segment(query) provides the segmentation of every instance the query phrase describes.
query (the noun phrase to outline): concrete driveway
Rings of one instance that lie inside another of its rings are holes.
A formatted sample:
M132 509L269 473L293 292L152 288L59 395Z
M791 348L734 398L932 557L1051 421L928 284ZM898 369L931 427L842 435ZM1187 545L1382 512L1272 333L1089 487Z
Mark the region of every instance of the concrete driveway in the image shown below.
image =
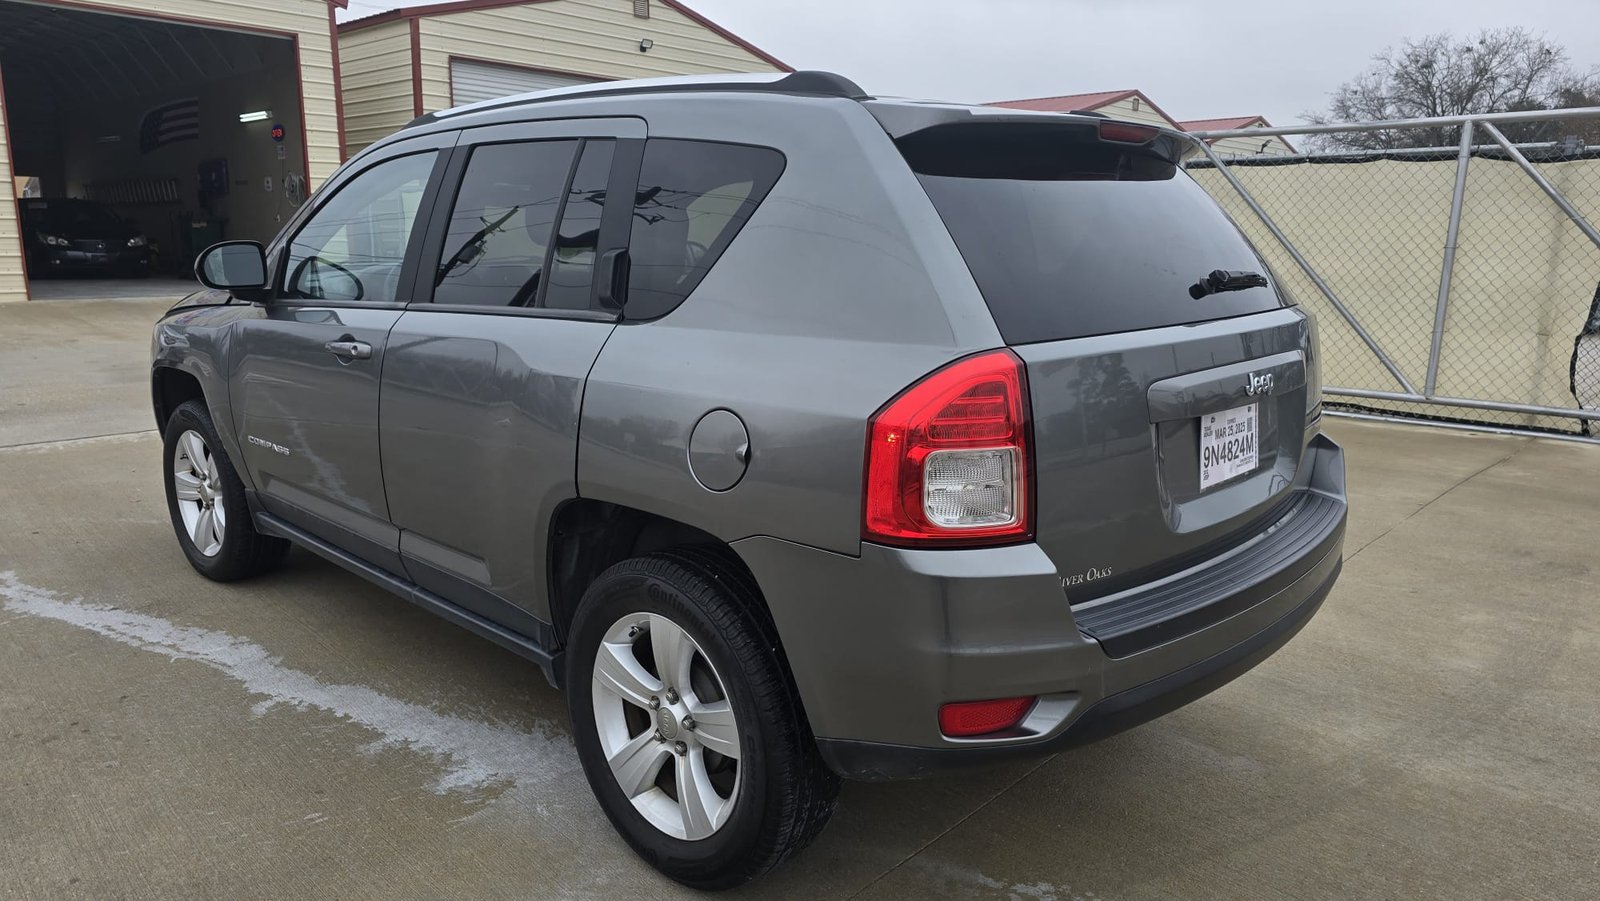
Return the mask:
M141 279L101 276L78 278L47 278L29 280L29 291L34 301L49 300L170 299L174 300L197 290L199 286L193 279L181 279L168 276L153 276Z
M148 332L161 304L126 299L0 307L0 897L673 897L684 893L634 859L593 804L570 745L563 702L530 665L301 552L278 574L238 586L211 585L186 566L167 523L146 385ZM1336 421L1329 430L1349 448L1353 510L1344 576L1318 617L1278 655L1230 686L1157 722L1072 753L924 784L846 785L836 819L817 844L772 877L734 896L1056 898L1592 897L1600 875L1600 449L1566 443Z

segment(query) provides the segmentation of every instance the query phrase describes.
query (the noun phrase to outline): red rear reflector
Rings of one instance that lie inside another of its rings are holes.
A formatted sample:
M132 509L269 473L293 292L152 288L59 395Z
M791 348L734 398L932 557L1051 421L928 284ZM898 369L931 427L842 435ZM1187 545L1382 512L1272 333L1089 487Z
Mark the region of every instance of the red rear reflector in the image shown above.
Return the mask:
M1032 503L1026 379L1022 362L1010 350L997 350L959 360L921 379L883 407L869 422L863 500L863 538L900 546L968 546L1001 544L1031 538Z
M1124 143L1143 144L1154 140L1159 135L1159 129L1152 126L1141 125L1112 121L1102 121L1099 126L1100 140Z
M944 704L939 709L940 732L949 737L971 737L1002 731L1016 726L1022 721L1034 704L1035 697L1015 698Z

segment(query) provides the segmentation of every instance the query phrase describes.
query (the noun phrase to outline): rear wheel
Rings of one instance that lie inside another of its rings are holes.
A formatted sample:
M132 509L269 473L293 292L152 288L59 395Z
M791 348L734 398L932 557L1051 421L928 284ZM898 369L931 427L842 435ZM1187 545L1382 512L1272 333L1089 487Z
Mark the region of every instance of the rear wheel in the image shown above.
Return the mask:
M257 575L280 564L289 546L285 540L260 534L253 527L242 481L223 451L219 437L203 400L196 399L181 404L168 420L164 433L164 478L169 511L178 541L193 568L215 581L232 581Z
M577 747L591 786L609 819L638 854L671 878L703 890L732 887L766 872L809 843L832 815L838 780L821 762L767 622L747 576L712 553L689 548L625 561L604 572L587 591L573 623L568 662L568 695Z

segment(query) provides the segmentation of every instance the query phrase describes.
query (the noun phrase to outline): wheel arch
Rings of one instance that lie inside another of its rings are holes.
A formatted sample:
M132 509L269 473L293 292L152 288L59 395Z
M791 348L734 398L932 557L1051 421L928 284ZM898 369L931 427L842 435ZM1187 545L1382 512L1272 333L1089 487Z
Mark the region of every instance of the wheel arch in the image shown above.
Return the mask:
M675 519L628 506L586 498L574 498L562 504L554 513L548 535L547 564L550 618L560 644L565 645L570 625L585 591L605 569L624 560L675 547L692 545L714 548L733 565L743 568L743 563L726 543L703 529Z
M206 400L202 382L193 374L172 364L158 363L152 369L151 385L153 409L158 430L164 429L174 411L185 402L194 399Z
M229 456L245 485L252 510L256 509L253 476L244 458L241 436L236 433L232 410L228 402L228 386L212 374L209 360L203 358L158 356L151 369L151 393L153 414L158 432L164 432L171 417L182 404L192 400L202 400L218 433L222 451Z
M777 638L776 623L757 578L736 549L726 541L695 525L637 508L588 498L576 498L563 503L555 512L549 530L547 561L549 612L558 647L565 648L573 619L586 589L610 566L628 559L680 548L696 548L701 566L723 569L748 584L756 609L752 611ZM778 651L787 672L788 664L778 639Z

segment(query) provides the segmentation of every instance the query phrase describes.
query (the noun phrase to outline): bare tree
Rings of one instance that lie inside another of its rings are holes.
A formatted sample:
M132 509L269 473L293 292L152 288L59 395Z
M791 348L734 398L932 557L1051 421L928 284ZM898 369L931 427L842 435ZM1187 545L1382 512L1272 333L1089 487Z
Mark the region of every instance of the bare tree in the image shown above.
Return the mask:
M1328 112L1305 114L1315 124L1463 115L1481 113L1563 108L1600 102L1600 71L1583 72L1572 65L1564 48L1520 27L1480 31L1474 38L1457 39L1447 32L1407 41L1398 49L1391 48L1373 57L1372 66L1333 92ZM1326 135L1317 142L1323 148L1380 150L1409 147L1449 146L1458 140L1459 132L1454 127ZM1515 140L1554 140L1521 128Z

